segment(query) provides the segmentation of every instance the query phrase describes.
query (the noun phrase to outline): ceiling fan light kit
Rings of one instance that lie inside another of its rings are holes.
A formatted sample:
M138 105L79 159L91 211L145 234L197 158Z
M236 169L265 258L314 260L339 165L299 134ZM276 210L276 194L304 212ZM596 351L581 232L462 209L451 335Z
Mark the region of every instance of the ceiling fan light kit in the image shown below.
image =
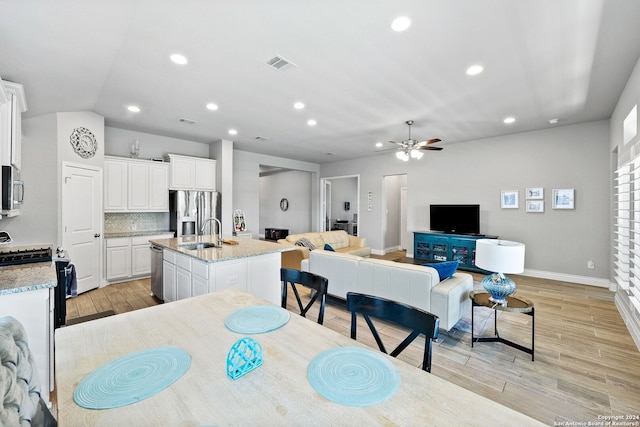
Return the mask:
M418 141L411 138L411 127L414 122L410 119L405 122L409 127L409 135L407 139L400 142L388 141L401 147L397 153L396 151L396 157L400 160L407 161L411 158L418 160L422 158L424 153L420 150L431 150L438 151L442 150L442 147L432 147L428 145L442 141L438 138L422 141Z

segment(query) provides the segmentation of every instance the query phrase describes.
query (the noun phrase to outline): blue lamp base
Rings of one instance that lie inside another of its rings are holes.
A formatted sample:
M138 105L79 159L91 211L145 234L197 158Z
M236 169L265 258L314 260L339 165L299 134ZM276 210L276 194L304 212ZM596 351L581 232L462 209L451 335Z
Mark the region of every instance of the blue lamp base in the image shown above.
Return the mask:
M484 277L481 283L485 290L487 290L492 296L488 299L496 304L505 305L507 302L505 297L514 293L516 289L515 282L501 273L493 273Z

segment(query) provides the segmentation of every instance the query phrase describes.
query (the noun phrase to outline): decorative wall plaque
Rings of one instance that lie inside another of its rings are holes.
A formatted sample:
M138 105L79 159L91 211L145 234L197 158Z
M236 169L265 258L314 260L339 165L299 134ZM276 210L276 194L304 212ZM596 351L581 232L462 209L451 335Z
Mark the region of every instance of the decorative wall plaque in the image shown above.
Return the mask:
M86 128L82 127L78 127L73 130L70 139L71 146L73 147L75 153L85 160L92 157L97 153L97 143L94 134Z

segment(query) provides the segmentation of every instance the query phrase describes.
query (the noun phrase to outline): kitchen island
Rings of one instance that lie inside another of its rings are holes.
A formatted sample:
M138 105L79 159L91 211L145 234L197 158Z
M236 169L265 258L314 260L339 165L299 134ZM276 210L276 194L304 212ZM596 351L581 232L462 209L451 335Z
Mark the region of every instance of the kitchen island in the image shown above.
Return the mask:
M280 304L280 280L281 252L293 249L293 247L272 242L250 239L233 239L225 237L223 245L217 246L217 235L200 236L153 240L152 244L163 248L162 275L163 279L163 301L170 302L233 287L246 291L278 305Z

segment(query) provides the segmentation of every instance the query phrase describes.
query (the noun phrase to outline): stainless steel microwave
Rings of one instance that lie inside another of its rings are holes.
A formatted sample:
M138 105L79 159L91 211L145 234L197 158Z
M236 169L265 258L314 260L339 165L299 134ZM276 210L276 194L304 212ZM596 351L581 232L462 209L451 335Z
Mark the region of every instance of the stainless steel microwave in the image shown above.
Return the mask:
M2 205L2 215L11 216L19 215L19 209L23 202L24 198L24 181L17 179L17 171L14 167L3 165L2 170L1 185L2 195L1 199Z

